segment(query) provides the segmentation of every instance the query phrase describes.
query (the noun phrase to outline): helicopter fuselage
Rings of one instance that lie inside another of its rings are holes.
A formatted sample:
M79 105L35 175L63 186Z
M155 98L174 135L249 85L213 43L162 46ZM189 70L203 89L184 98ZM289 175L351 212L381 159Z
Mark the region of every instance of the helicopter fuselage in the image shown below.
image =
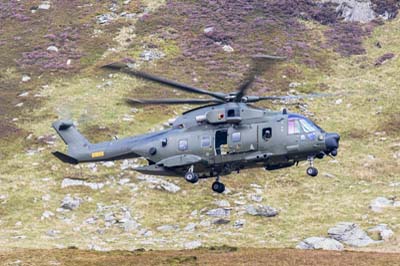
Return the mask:
M253 107L243 103L227 103L207 106L192 110L184 114L171 123L171 127L165 130L108 142L92 144L83 137L79 133L70 122L60 121L52 125L68 145L68 155L56 152L57 157L65 162L72 163L106 161L141 157L147 159L149 164L133 169L145 174L172 176L183 176L189 171L196 173L198 177L203 178L227 175L233 172L249 168L262 167L268 170L273 170L292 166L300 161L323 157L330 154L336 155L338 147L339 136L335 133L327 133L305 117L297 114L272 111Z

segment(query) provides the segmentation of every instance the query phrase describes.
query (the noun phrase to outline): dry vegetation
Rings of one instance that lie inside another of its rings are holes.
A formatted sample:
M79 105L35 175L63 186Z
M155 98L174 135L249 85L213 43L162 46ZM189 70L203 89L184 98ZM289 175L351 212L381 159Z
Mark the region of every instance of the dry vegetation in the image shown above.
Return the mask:
M242 249L234 250L224 247L222 248L199 249L190 251L154 251L146 252L140 251L128 252L124 251L102 252L97 252L83 251L71 249L57 250L16 250L0 252L0 259L4 265L12 265L16 264L29 265L65 265L74 266L97 265L101 266L116 265L214 265L234 265L293 266L340 266L344 265L349 266L394 266L399 265L400 255L396 254L344 252L314 251L305 251L289 249Z

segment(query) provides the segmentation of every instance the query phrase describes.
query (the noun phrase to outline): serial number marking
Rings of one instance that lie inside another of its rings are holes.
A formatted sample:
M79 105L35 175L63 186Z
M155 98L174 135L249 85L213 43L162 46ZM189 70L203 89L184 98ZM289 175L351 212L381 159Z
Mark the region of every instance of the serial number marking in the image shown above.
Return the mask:
M95 152L91 154L91 157L94 158L103 157L104 156L104 152L102 151L98 151L100 152Z

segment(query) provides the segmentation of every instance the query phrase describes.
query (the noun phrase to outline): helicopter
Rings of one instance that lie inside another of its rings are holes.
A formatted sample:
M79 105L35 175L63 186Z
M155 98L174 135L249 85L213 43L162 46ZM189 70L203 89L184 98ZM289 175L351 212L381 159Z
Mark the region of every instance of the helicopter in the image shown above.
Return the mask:
M250 104L266 100L280 100L295 96L254 96L246 94L258 74L277 61L284 61L284 57L265 55L257 55L253 57L254 64L252 69L236 91L231 93L216 92L195 87L137 70L127 63L117 62L101 67L108 70L120 72L187 92L209 96L209 98L179 99L126 99L127 103L135 106L160 104L175 105L189 104L201 106L185 112L170 123L170 127L164 130L100 143L90 143L77 129L72 121L62 120L54 122L52 126L68 147L67 154L57 151L52 154L65 163L76 164L89 162L110 161L143 157L149 164L133 168L138 172L151 175L184 177L189 183L196 183L202 178L216 178L211 187L214 192L221 193L225 191L225 186L221 181L221 177L246 169L262 167L269 171L290 167L302 161L308 161L309 166L305 172L310 176L318 176L318 171L314 164L315 159L321 159L327 156L337 156L340 137L339 133L328 133L308 118L300 114L290 113L285 109L276 111L256 107Z

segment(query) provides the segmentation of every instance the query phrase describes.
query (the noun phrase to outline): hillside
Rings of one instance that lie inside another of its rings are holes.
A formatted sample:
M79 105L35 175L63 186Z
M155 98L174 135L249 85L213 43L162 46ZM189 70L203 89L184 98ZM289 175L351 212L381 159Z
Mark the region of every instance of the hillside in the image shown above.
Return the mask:
M0 214L0 251L15 248L65 248L72 247L104 251L145 249L166 250L227 245L244 248L294 248L305 238L316 236L326 237L329 229L341 222L356 223L364 230L385 223L395 233L390 239L364 247L344 246L347 250L400 252L400 210L398 197L400 193L400 95L398 75L400 68L400 19L397 15L398 1L372 1L376 18L369 22L346 22L335 12L336 4L302 0L290 1L158 1L154 0L110 1L9 1L0 3ZM65 149L65 145L50 127L53 121L63 118L73 119L81 130L92 142L109 140L114 136L122 137L161 129L169 118L175 117L191 106L132 108L124 103L124 97L184 97L182 93L121 74L110 73L100 69L101 65L126 59L146 71L215 91L232 92L249 71L250 56L256 53L274 54L288 57L286 61L258 78L251 90L255 95L278 95L316 93L327 93L335 96L284 102L266 102L257 106L279 110L285 107L291 111L307 115L328 132L339 132L342 138L339 154L335 160L327 158L316 163L321 175L312 179L305 174L306 165L270 172L261 169L242 172L223 178L229 192L218 196L210 188L213 180L202 180L193 186L182 179L143 176L131 170L131 165L146 163L138 160L71 166L63 164L51 155L52 151ZM246 211L249 205L270 205L280 212L274 217L251 216ZM386 197L388 207L376 212L370 208L370 203L378 197Z

